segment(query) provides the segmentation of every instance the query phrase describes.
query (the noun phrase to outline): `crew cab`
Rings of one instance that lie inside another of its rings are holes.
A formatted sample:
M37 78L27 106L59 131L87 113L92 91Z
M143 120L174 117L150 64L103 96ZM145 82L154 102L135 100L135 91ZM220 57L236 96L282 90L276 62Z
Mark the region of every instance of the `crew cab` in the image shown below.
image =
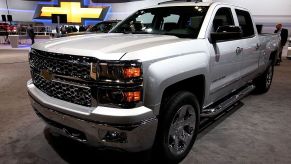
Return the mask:
M191 149L197 135L201 118L214 117L254 90L259 93L267 92L271 85L279 37L273 34L258 35L255 24L249 11L244 8L224 3L190 2L177 2L175 3L162 3L156 6L142 9L137 11L121 22L107 34L97 34L69 37L51 40L44 43L37 43L32 46L29 56L32 80L28 81L27 86L33 107L37 114L51 127L52 131L87 144L132 152L137 152L153 148L161 159L173 162L177 162L183 159Z

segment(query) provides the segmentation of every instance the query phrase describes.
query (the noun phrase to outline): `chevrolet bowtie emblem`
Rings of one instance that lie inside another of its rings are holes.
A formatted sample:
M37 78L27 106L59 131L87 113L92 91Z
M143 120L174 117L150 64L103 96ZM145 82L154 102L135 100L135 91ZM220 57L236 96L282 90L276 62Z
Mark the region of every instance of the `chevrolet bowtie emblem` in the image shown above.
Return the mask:
M50 80L48 81L52 80L53 76L51 72L49 70L45 69L44 69L40 71L40 76L41 76L46 80Z
M82 23L82 21L87 19L92 20L104 20L105 17L110 7L106 6L85 6L80 2L75 2L77 1L71 2L66 1L62 2L62 1L57 5L53 5L39 4L35 14L34 18L43 19L51 19L51 15L54 14L66 14L68 23Z

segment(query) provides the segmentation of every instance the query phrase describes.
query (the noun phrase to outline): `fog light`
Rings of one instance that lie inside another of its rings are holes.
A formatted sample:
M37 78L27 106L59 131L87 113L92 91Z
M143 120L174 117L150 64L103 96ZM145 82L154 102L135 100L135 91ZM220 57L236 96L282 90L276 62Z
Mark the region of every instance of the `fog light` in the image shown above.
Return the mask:
M136 102L141 101L141 92L140 91L137 91L133 92L124 92L124 97L126 102Z
M107 132L103 138L102 141L105 142L109 142L122 143L126 143L127 141L127 137L126 133L122 132L111 131L107 131Z
M99 89L98 92L98 100L99 104L109 104L116 105L123 108L132 108L142 101L142 88L137 88L129 90L125 89L109 89L105 88L107 89Z

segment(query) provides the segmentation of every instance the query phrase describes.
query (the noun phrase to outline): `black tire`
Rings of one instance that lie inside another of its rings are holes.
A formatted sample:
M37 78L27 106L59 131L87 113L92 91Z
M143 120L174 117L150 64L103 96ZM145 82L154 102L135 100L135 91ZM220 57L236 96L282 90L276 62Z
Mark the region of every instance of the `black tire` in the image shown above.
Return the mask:
M266 93L270 88L271 87L274 71L274 65L272 64L270 64L267 68L265 72L255 81L255 87L256 85L255 93L260 94Z
M200 109L198 101L195 95L187 91L182 91L184 92L179 92L171 96L162 103L162 107L160 115L157 136L154 149L155 154L154 155L157 159L162 160L163 163L177 163L184 159L191 149L194 143L198 133L199 129L200 118L199 114ZM179 124L180 129L175 131L173 136L170 135L170 128L172 133L173 130ZM192 125L181 125L189 122L194 123L195 121L195 125L191 124ZM181 149L174 154L176 148ZM183 117L181 113L186 113ZM174 142L178 140L180 142ZM195 113L195 116L192 115Z

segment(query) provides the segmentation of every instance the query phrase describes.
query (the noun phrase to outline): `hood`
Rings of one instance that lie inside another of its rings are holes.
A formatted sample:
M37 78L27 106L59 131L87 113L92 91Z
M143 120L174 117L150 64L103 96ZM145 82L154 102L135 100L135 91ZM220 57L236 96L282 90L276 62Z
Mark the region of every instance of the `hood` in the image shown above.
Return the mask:
M174 36L164 35L137 34L129 34L112 33L108 34L97 34L76 36L66 37L52 40L45 42L35 44L31 47L43 51L73 55L88 56L92 56L102 60L118 60L122 58L124 54L148 48L165 44L168 44L185 40Z

